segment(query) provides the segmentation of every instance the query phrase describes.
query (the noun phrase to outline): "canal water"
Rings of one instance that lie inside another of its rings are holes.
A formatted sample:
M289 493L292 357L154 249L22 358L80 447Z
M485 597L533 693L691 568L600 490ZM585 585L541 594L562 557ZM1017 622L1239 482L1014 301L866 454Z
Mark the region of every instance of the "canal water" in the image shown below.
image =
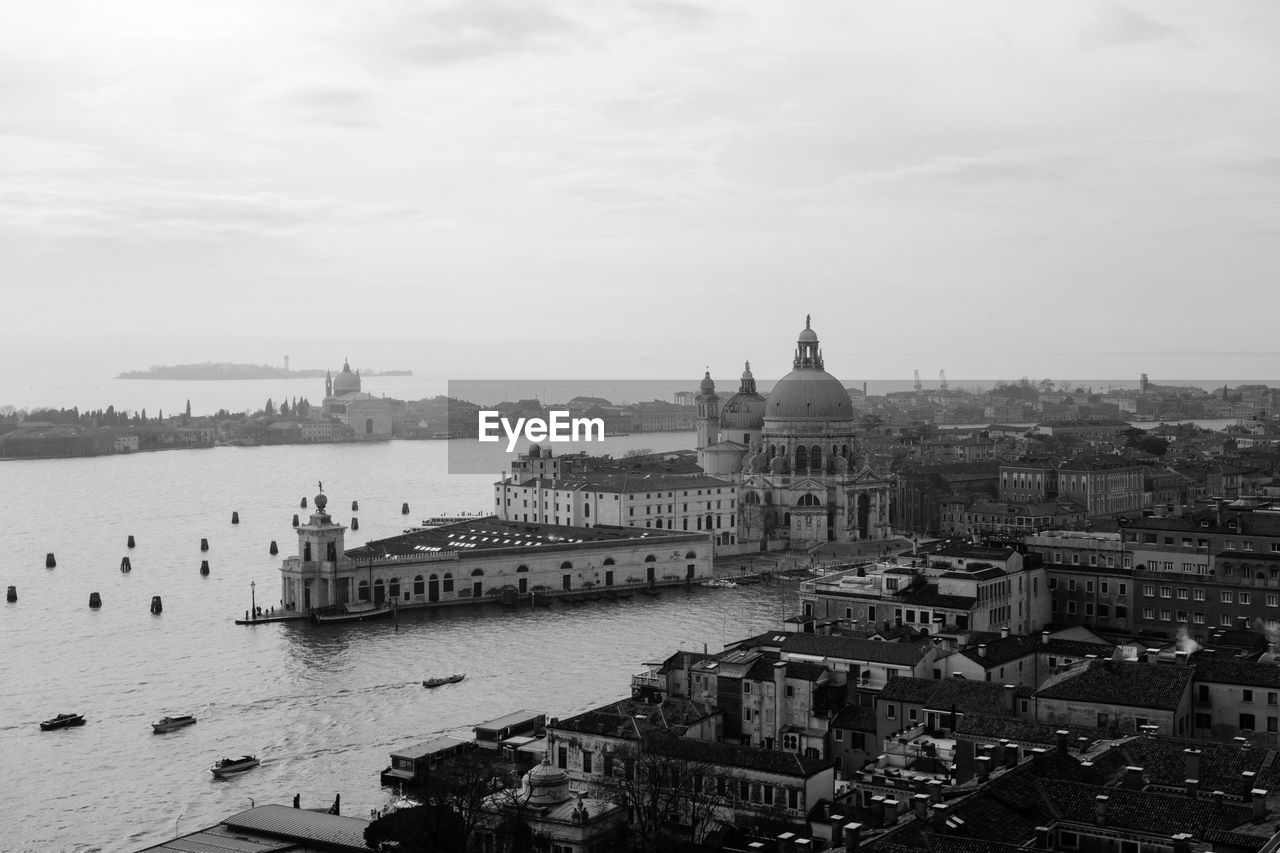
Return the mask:
M327 806L341 793L344 813L365 817L390 799L377 780L390 751L444 733L468 735L474 723L523 708L563 717L628 695L630 676L678 649L720 648L724 642L774 627L795 608L796 585L667 591L659 598L513 611L490 606L402 613L397 623L318 627L305 624L234 625L251 605L278 606L279 559L297 551L292 514L305 518L320 480L338 522L361 521L348 545L396 534L430 514L487 510L502 459L494 456L494 476L448 475L446 441L208 449L77 459L0 462L0 586L16 585L19 599L0 608L0 850L129 851L206 826L253 803L289 803L297 793L305 807ZM608 451L689 448L691 433L612 438ZM257 753L263 765L231 781L215 781L207 769L217 758ZM177 712L197 715L197 725L162 735L152 734L149 721ZM80 728L41 733L38 722L61 712L83 713L88 723ZM466 671L466 680L434 691L421 688L422 678ZM161 596L163 613L149 613L152 596ZM101 609L87 606L93 591L101 595ZM267 553L274 538L281 555ZM119 571L126 555L133 571ZM44 568L51 551L58 565Z

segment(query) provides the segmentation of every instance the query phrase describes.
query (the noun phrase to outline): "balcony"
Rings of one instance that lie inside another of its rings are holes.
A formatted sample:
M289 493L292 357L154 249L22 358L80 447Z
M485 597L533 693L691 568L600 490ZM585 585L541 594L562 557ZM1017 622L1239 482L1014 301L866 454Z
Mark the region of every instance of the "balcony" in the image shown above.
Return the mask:
M631 676L631 685L633 690L645 689L660 690L665 686L665 681L653 671L638 674Z

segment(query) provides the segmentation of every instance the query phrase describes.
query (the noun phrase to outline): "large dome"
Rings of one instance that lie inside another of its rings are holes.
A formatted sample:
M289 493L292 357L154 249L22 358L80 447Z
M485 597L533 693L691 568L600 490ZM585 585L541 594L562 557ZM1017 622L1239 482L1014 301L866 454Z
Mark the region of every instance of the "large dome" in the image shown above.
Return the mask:
M854 418L851 399L840 381L825 371L818 338L810 325L810 318L806 315L806 325L798 337L792 371L778 381L768 396L765 411L766 421L850 421Z
M765 417L771 420L850 420L854 417L851 399L839 380L824 370L808 368L792 371L778 381L768 396Z
M338 396L348 393L361 391L360 379L357 374L352 372L348 362L344 361L343 370L333 381L332 389L334 396Z

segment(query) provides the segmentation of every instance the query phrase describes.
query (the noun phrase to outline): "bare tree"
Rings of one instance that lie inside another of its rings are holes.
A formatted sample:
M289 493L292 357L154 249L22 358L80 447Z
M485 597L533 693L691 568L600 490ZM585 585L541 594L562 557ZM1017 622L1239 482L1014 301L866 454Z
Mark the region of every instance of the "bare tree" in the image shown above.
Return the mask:
M681 757L670 749L657 750L645 745L637 745L630 752L619 755L614 774L599 778L597 782L601 796L612 800L627 809L637 850L646 852L668 850L687 842L698 843L711 828L716 809L724 798L731 795L737 775L728 769Z

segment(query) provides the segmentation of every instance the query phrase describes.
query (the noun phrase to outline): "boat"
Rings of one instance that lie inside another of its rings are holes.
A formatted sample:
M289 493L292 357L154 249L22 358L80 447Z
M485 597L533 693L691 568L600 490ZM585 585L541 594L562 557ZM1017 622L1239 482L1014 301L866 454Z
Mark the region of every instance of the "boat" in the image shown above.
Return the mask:
M41 722L40 725L41 730L51 730L84 725L85 721L83 715L77 714L63 713L65 714L59 714L53 718Z
M702 583L702 587L719 588L734 588L738 585L735 582L721 578L713 578Z
M325 624L362 621L372 619L390 617L394 609L388 604L375 604L368 602L355 602L319 609L313 612L312 621L318 624Z
M405 533L419 532L434 529L464 522L492 516L493 514L480 511L472 512L465 511L455 514L445 514L432 516L423 520L420 526L405 529Z
M244 772L261 764L255 756L247 755L239 758L223 758L212 766L210 770L215 777L220 778Z
M166 716L157 721L151 723L154 733L163 733L194 724L198 721L195 716L189 715L178 715L176 716Z
M456 673L451 675L440 677L436 677L424 680L422 683L424 688L435 688L447 684L459 682L465 678L465 673Z
M641 591L644 595L655 598L662 594L662 590L653 587L649 587L642 590Z

